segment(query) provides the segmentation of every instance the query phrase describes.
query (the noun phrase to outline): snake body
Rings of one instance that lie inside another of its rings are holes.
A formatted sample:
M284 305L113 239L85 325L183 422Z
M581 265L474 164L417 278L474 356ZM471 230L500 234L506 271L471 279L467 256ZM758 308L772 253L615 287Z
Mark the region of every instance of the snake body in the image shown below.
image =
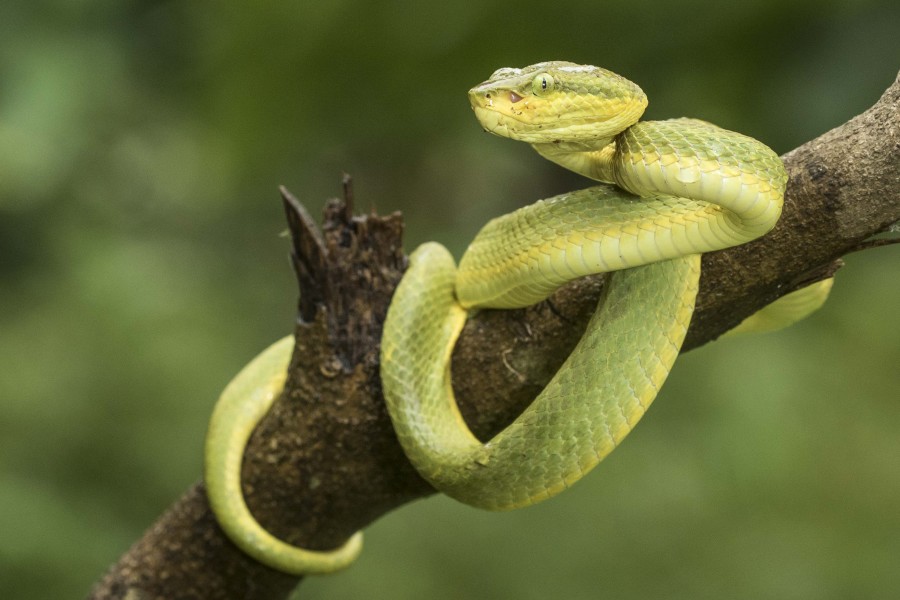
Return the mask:
M426 243L410 255L410 263L390 305L382 339L381 374L387 407L403 449L419 473L437 489L466 503L493 510L515 509L548 498L577 481L621 442L653 401L677 357L692 314L700 270L700 253L745 243L769 231L779 218L787 176L779 157L759 141L698 120L638 121L648 101L639 86L607 70L565 62L545 62L522 69L500 69L468 95L481 126L492 133L532 144L542 156L604 184L538 202L489 222L468 247L457 268L449 252L437 243ZM554 378L517 420L491 440L480 442L460 417L450 382L450 358L453 345L471 310L520 307L543 300L563 283L590 274L615 270L583 337ZM249 365L224 392L208 433L206 478L211 504L224 530L239 546L270 566L293 573L327 572L346 565L359 549L359 534L335 552L309 553L271 537L252 518L241 498L239 470L246 438L280 388L291 345L284 339ZM244 408L245 397L255 398L252 408Z

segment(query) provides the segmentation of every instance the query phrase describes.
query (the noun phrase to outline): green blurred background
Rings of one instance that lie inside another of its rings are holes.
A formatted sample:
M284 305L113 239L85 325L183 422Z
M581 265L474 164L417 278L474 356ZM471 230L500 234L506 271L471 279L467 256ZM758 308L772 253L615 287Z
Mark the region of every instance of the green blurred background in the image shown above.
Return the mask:
M465 91L497 68L559 58L605 66L638 82L651 98L647 117L696 116L756 137L783 153L856 115L875 102L900 69L900 4L893 0L822 1L748 0L738 3L629 1L263 2L258 3L17 0L0 3L0 598L78 598L175 497L199 477L205 421L222 386L255 352L292 329L296 294L276 185L285 184L315 212L338 190L342 170L354 175L359 210L403 211L407 220L406 248L436 238L458 253L489 217L545 196L585 185L519 144L482 134L468 108ZM829 304L815 317L783 333L710 345L683 357L655 407L626 443L581 484L552 502L510 514L488 514L437 498L405 507L371 527L360 563L340 576L310 580L301 588L305 598L896 598L900 591L900 284L897 246L849 256Z

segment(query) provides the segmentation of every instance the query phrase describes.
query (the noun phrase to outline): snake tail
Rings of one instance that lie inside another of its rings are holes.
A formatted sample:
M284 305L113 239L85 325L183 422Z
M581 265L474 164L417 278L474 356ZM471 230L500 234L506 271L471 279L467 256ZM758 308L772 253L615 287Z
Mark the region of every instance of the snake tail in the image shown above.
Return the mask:
M731 337L748 333L753 334L777 331L787 327L805 318L818 310L823 306L830 294L834 281L833 277L809 285L787 294L774 301L748 317L738 325L725 333L722 337Z
M280 571L296 575L332 573L346 567L356 559L362 549L362 534L358 531L341 547L332 551L311 551L291 545L273 536L256 521L245 502L241 486L241 467L247 442L254 428L281 394L294 345L294 336L286 336L265 350L244 367L226 387L215 406L210 422L205 445L204 483L211 508L227 537L245 553L262 563Z

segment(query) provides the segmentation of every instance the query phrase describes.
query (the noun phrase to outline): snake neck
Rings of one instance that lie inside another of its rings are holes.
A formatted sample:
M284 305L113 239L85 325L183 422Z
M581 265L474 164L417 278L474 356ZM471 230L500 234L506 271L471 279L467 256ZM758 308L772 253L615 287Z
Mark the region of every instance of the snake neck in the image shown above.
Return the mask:
M615 183L613 168L613 160L616 148L615 138L603 138L588 143L582 142L553 142L532 144L533 148L543 157L561 166L591 179L606 183Z

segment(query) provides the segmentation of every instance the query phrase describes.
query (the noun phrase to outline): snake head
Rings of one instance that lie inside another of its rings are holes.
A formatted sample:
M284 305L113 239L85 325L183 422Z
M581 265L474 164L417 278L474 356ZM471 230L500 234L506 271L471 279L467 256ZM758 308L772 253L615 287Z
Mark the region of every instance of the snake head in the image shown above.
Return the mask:
M477 118L484 129L497 135L531 143L576 143L591 147L595 141L602 147L613 137L637 121L647 106L647 97L638 85L603 68L560 61L541 62L524 68L499 68L488 80L469 90L469 99Z

